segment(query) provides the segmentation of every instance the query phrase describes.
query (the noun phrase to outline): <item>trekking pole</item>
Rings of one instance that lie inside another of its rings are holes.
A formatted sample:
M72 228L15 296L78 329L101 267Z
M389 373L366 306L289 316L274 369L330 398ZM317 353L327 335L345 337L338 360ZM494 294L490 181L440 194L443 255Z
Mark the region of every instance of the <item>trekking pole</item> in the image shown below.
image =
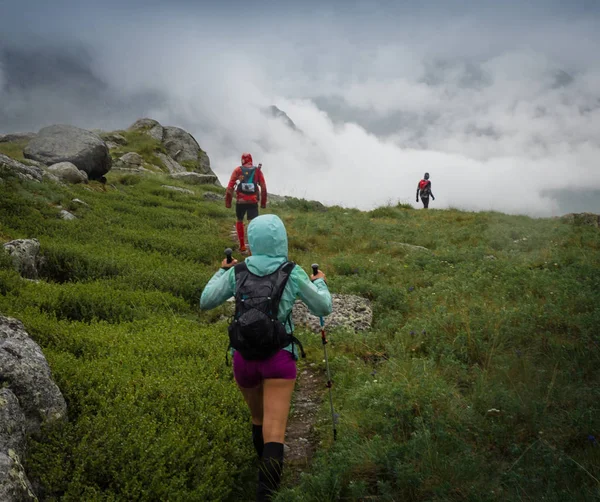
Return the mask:
M329 398L332 417L333 435L334 440L337 440L336 417L334 410L332 396L332 387L333 383L330 376L330 371L328 361L327 349L326 346L328 342L326 336L324 324L324 320L322 316L320 316L321 336L324 352L326 366L327 378L327 386L329 390ZM318 264L313 264L312 267L313 271L313 275L317 275L318 271Z
M233 261L232 254L232 249L230 248L226 248L224 252L226 256L227 262L227 263L231 263Z

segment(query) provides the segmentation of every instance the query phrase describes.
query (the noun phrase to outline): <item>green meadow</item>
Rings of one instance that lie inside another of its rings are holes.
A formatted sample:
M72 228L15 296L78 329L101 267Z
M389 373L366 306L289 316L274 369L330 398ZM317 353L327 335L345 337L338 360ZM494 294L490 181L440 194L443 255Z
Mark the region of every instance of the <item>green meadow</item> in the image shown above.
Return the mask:
M314 261L326 272L331 292L360 295L372 301L375 318L371 331L355 333L340 329L328 333L334 404L339 417L337 442L332 440L330 406L325 399L316 426L319 443L314 461L295 487L285 482L277 501L584 501L600 499L600 231L593 227L491 212L474 213L455 210L416 210L405 204L383 206L368 213L340 207L322 208L306 200L291 199L267 209L283 218L289 234L289 256L308 271ZM227 344L225 307L202 313L197 306L201 291L222 260L234 219L233 211L202 197L204 189L223 193L222 188L193 186L194 195L170 191L160 185L186 186L159 174L143 176L109 173L107 184L71 185L24 182L2 171L0 187L0 243L19 238L37 238L41 244L40 282L22 280L7 257L0 254L0 313L20 319L46 355L56 381L68 403L69 421L29 440L26 471L39 485L41 498L50 501L232 501L253 499L257 466L250 438L249 413L224 361ZM299 331L311 362L318 365L325 381L322 347L318 335ZM76 214L77 221L60 220L59 207Z

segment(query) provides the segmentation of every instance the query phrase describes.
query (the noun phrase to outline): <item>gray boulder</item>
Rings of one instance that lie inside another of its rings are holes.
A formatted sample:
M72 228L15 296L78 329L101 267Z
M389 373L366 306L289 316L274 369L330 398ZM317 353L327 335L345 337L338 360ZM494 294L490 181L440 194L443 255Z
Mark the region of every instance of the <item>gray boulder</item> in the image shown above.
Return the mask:
M109 142L116 145L126 145L128 142L126 138L120 134L116 133L112 132L114 133L105 133L101 135L102 137L107 143L108 144Z
M191 190L183 188L167 185L160 185L164 188L168 190L175 191L186 194L192 195L196 194Z
M168 172L172 174L177 173L186 172L185 167L181 166L178 162L163 153L157 153L156 155L158 156L166 168Z
M66 420L67 408L66 403L59 389L52 379L50 368L39 346L30 338L21 322L16 319L0 316L0 380L4 382L8 389L17 397L25 418L24 426L27 434L38 433L43 422L53 423Z
M59 180L70 183L74 184L81 183L88 183L88 176L85 172L78 169L75 165L70 162L59 162L61 163L54 164L48 167L48 171L56 176Z
M133 152L130 152L125 154L117 161L116 166L120 167L131 168L136 168L142 166L144 161L143 157L137 153Z
M39 501L35 495L32 487L26 475L19 456L14 450L9 450L8 454L0 451L0 500L3 502L12 502Z
M4 384L0 391L0 500L4 502L21 502L31 500L37 500L23 467L23 462L26 452L26 435L40 432L42 422L54 423L65 420L67 415L66 403L56 384L52 381L50 369L40 348L27 334L21 322L15 319L0 316L0 381Z
M137 121L129 127L129 130L143 132L149 135L158 141L162 141L163 137L163 128L158 121L151 119L147 118L137 119Z
M208 174L214 174L211 168L210 160L206 152L200 149L198 156L198 166L197 170L201 173Z
M171 126L169 127L165 127L162 142L166 149L169 156L178 162L192 162L197 165L198 163L198 155L201 149L199 145L191 134L180 128Z
M193 170L202 174L215 175L211 169L209 156L201 148L193 136L181 128L175 127L165 127L162 141L170 157L179 163L192 163Z
M22 179L32 181L42 181L45 172L40 168L35 166L28 166L17 161L5 155L0 153L0 168L6 169L12 172Z
M77 217L68 211L63 209L59 212L61 219L69 221L77 219Z
M22 277L30 279L38 279L38 256L40 248L40 242L36 239L20 239L8 242L2 245L9 255L11 255L15 268L18 270Z
M333 310L332 314L324 318L326 329L341 327L358 331L364 331L371 328L373 316L372 308L369 300L355 295L346 295L332 294ZM320 331L320 323L319 318L311 314L304 303L297 301L293 307L292 316L293 321L296 327L304 327L312 331L316 332Z
M203 197L205 200L219 202L223 202L224 200L224 196L213 192L203 192Z
M190 184L210 184L214 185L221 186L218 179L216 175L212 174L201 174L193 172L184 172L180 173L175 173L170 175L171 178L183 181Z
M10 389L6 388L0 388L0 452L8 453L9 449L18 452L24 452L26 447L25 415L20 407L18 399Z
M112 162L108 148L105 143L98 135L86 130L67 125L53 125L40 130L37 136L31 140L24 150L24 157L50 165L62 162L71 162L79 169L85 172L90 179L99 179L110 170Z

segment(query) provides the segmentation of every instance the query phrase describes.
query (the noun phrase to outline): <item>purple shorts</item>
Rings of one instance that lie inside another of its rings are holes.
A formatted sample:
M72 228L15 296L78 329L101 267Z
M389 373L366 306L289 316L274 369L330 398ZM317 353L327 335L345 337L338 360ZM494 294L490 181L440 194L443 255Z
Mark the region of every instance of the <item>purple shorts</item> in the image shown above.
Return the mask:
M257 386L265 379L295 379L297 374L296 362L293 355L288 351L282 349L269 359L263 360L245 360L240 353L236 351L233 358L233 369L234 377L239 386L245 388L252 388Z

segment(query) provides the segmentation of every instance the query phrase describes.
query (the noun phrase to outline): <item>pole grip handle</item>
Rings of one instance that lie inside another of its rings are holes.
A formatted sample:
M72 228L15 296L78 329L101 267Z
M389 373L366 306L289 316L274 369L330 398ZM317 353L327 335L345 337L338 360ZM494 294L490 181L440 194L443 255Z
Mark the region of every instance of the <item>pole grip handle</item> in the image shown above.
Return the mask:
M318 272L318 264L314 263L313 265L312 263L312 267L313 275L316 275Z
M233 261L232 254L232 249L230 248L226 248L224 252L225 252L226 257L227 261L227 263L231 263Z

